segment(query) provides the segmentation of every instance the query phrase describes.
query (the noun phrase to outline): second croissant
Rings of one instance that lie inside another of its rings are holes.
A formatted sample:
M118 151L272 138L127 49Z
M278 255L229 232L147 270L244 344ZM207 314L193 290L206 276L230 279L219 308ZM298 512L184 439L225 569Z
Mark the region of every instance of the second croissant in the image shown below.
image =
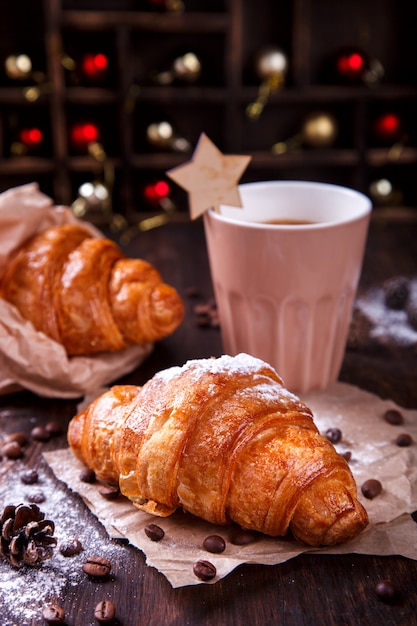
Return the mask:
M77 225L67 224L49 228L34 237L18 250L12 259L0 284L0 297L14 305L35 328L62 345L70 356L83 355L88 356L102 352L115 352L129 346L155 342L172 333L181 323L184 313L183 302L175 289L164 282L156 269L147 261L140 259L128 259L114 242L108 239L92 237L86 229Z

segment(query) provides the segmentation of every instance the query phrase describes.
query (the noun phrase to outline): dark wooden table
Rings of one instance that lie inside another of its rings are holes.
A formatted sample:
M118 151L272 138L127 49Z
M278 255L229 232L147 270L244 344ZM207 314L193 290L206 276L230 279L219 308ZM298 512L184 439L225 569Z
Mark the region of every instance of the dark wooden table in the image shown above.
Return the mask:
M96 623L92 614L99 599L110 598L116 603L118 623L125 626L274 625L318 626L345 625L357 626L376 625L410 626L417 623L417 563L402 557L304 555L278 566L243 565L215 584L173 589L162 574L146 565L142 552L128 546L121 546L110 580L97 584L82 576L48 592L48 576L41 578L39 596L28 599L23 590L31 588L35 574L21 572L15 586L7 580L12 578L10 567L4 562L0 564L0 584L7 587L0 613L1 625L43 624L41 604L53 602L65 608L67 625L87 626ZM144 365L123 378L120 382L142 384L155 372L168 366L182 364L186 359L221 355L221 341L218 329L199 327L196 323L195 304L207 302L212 294L202 223L171 224L139 235L124 248L128 255L145 257L159 268L167 281L175 285L184 297L186 305L186 321L174 335L158 344ZM372 346L347 350L340 378L411 408L417 408L417 346ZM417 221L394 210L392 215L372 220L360 289L380 284L387 278L397 274L417 275ZM76 401L43 399L26 392L0 398L0 437L17 430L29 433L34 426L57 418L65 428L76 409ZM42 457L42 452L66 446L65 433L45 443L32 441L26 448L24 458L18 461L2 460L0 467L0 506L12 502L17 472L33 467L53 485L55 480ZM74 536L89 528L105 542L111 543L95 518L74 493L64 489L67 512L78 511L73 531ZM375 586L382 579L391 579L401 592L400 599L393 604L384 603L375 595ZM189 287L198 290L199 296L189 297ZM48 510L48 516L53 517L54 511ZM59 573L53 571L54 581ZM29 582L25 588L25 575Z

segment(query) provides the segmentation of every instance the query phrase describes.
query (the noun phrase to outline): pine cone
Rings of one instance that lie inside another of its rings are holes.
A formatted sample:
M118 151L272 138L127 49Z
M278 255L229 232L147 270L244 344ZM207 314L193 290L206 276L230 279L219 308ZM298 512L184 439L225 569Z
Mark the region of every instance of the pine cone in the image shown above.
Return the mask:
M45 519L45 515L36 504L21 504L17 506L9 505L4 508L0 518L0 555L16 567L21 567L25 565L40 566L42 562L52 557L54 548L57 544L57 540L53 535L55 526L53 521Z

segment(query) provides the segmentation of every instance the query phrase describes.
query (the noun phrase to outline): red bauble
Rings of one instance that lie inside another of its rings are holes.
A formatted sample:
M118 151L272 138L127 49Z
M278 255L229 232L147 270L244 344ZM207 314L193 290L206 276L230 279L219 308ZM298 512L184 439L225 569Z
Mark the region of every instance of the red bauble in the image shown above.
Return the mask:
M108 59L106 55L102 53L92 54L89 53L84 56L82 60L81 66L82 72L86 78L93 80L101 79L105 76L108 66Z
M363 51L355 47L350 47L342 50L336 58L336 72L339 77L346 81L352 82L360 81L363 79L365 74L369 67L369 60Z
M43 140L43 134L41 130L35 127L30 128L26 128L21 130L19 136L21 141L26 147L30 149L39 147Z
M144 196L146 200L150 203L154 205L159 205L161 201L169 196L170 190L169 184L163 180L159 180L155 182L150 183L145 186L144 192Z
M375 120L374 126L374 130L376 135L380 140L392 142L396 141L401 137L402 126L400 117L396 113L390 112L382 114Z
M76 124L71 128L70 138L73 146L79 150L86 150L90 144L98 141L100 134L98 127L94 123L89 122Z

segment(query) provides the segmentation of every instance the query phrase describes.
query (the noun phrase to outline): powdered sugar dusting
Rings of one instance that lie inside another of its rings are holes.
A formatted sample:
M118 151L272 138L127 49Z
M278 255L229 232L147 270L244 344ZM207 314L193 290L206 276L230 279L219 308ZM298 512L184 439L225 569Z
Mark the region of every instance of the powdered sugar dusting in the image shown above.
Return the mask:
M189 360L181 367L175 366L159 372L153 377L168 382L180 376L184 373L192 370L195 374L196 379L201 376L207 373L216 374L231 374L256 375L260 368L271 367L262 360L245 353L241 353L235 356L223 355L218 358L197 359Z
M357 308L364 314L369 321L371 325L369 332L370 339L382 344L387 345L392 344L402 346L409 346L417 343L417 331L408 322L406 310L397 310L388 308L385 303L383 288L372 288L361 296L356 303ZM410 298L417 302L417 279L410 281Z
M48 466L43 461L38 470L39 482L30 486L23 484L20 479L20 473L24 467L20 462L15 462L16 471L8 473L6 495L1 495L0 505L2 509L9 504L28 503L28 495L42 491L46 497L45 501L38 505L42 512L55 523L55 535L59 541L52 558L44 562L40 568L26 567L18 569L11 566L7 561L0 558L0 592L1 626L31 626L34 622L41 623L42 608L49 603L56 603L63 594L76 587L85 576L82 570L82 565L88 555L101 555L112 560L122 557L125 547L110 541L105 531L95 523L85 525L86 507L80 499L68 496L68 488L62 483L56 483ZM78 555L67 557L62 556L59 550L60 543L76 537L83 544L83 551Z

